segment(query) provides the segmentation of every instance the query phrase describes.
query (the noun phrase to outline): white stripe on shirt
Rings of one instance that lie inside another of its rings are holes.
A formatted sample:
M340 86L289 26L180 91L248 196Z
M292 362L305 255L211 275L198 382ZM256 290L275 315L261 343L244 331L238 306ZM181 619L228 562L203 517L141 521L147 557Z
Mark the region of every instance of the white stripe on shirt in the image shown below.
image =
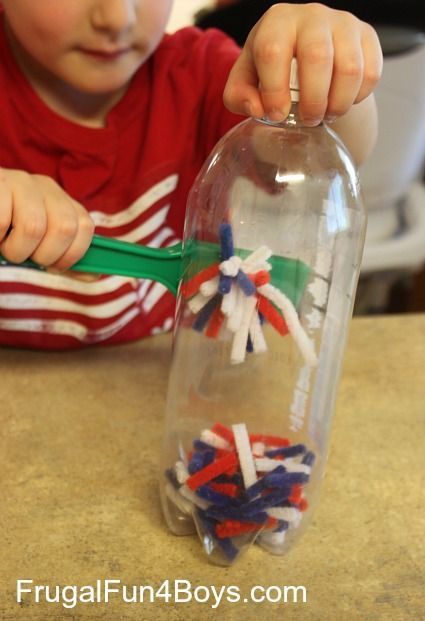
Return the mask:
M47 288L57 291L64 291L91 296L104 294L112 292L129 283L135 288L137 286L138 280L134 278L119 276L109 276L96 281L88 282L78 280L58 274L52 274L41 270L19 267L5 266L0 268L0 283L14 283L25 284Z
M76 313L89 317L103 319L115 316L137 302L137 293L133 291L108 302L97 304L92 301L88 304L81 303L71 300L54 296L48 296L33 294L17 294L19 293L0 294L0 308L11 310L39 310Z
M76 321L70 321L61 319L55 320L23 319L0 319L0 329L6 331L31 332L46 333L73 337L81 341L99 342L111 337L120 330L137 316L139 315L139 309L133 308L125 314L109 325L100 329L92 330Z
M178 180L178 175L173 174L153 186L128 207L117 213L113 214L109 214L99 211L93 211L89 213L97 226L108 228L116 228L128 224L138 217L148 209L155 203L172 192L176 188Z
M136 242L154 233L164 223L171 205L168 205L157 212L153 216L131 231L126 234L120 235L116 235L116 238L128 242Z
M148 314L152 309L159 301L163 297L167 291L167 288L163 285L161 283L155 282L147 294L143 301L142 306L143 310Z

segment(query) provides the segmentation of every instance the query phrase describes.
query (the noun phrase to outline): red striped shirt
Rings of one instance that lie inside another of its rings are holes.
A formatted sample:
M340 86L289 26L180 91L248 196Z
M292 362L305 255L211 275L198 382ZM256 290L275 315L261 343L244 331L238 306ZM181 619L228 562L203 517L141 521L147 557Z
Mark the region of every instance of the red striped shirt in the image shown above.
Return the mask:
M187 193L202 163L220 136L240 119L223 109L222 94L229 70L240 51L231 40L217 31L202 32L194 28L184 29L173 35L166 35L154 55L140 68L123 98L108 115L107 126L101 129L84 127L62 118L46 107L27 82L17 66L9 50L1 26L0 38L0 166L51 176L72 196L89 210L96 224L96 233L155 247L168 246L181 239ZM158 283L112 275L90 283L20 267L2 266L0 270L0 345L52 349L75 348L93 344L113 344L136 339L173 327L174 297Z

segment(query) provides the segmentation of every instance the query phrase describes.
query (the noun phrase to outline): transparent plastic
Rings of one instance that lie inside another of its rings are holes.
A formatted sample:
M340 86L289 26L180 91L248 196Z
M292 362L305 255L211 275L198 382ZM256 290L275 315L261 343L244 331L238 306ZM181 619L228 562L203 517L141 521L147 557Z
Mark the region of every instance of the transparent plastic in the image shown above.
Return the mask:
M329 433L348 325L351 316L364 240L366 222L355 166L341 141L325 123L313 128L301 124L295 103L287 120L278 124L253 118L239 124L219 142L202 169L189 196L183 244L183 276L178 295L173 354L166 409L166 420L160 485L163 510L170 529L178 535L198 532L203 548L212 562L231 565L254 541L273 554L285 554L307 527L317 501L327 457Z

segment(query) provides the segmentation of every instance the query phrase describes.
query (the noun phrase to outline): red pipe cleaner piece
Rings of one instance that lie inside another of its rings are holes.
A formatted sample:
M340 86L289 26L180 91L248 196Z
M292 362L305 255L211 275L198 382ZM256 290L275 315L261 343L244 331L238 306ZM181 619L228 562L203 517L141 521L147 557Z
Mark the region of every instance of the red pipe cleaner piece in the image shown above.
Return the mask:
M251 532L255 532L259 530L274 528L277 524L277 519L271 517L264 523L248 522L244 522L237 520L225 520L221 523L217 525L215 530L217 537L221 538L232 537Z
M213 462L190 476L186 481L186 485L193 491L202 485L210 481L225 472L227 472L237 466L238 459L235 451L226 456Z
M258 434L249 434L249 438L251 443L258 442L262 442L268 446L282 447L286 447L290 445L290 441L286 438L277 437L277 436Z
M238 463L236 463L230 467L226 470L225 469L224 474L229 475L227 476L231 477L237 473L238 469Z
M298 484L294 484L292 487L291 494L288 498L289 502L295 504L296 504L300 501L302 493L302 485Z
M205 332L205 335L210 338L217 338L218 335L225 318L225 316L222 312L219 306L217 306L214 311L210 319L209 323Z
M220 448L217 448L216 451L216 458L221 458L233 452L232 450Z
M306 511L309 505L308 506L308 502L306 498L301 498L301 499L298 505L299 510L302 512Z
M258 297L258 310L273 327L278 331L281 336L285 336L289 331L286 322L282 316L277 310L265 297L260 294Z
M254 284L258 287L269 283L270 281L270 276L269 272L265 270L261 270L254 275Z
M234 444L234 437L233 432L231 429L220 423L216 422L211 429L211 431L227 441L230 444Z
M215 263L202 270L198 273L194 275L191 279L182 284L182 293L184 297L189 298L196 294L200 288L201 284L213 278L219 274L219 264Z
M270 275L268 271L264 270L260 270L260 271L251 274L247 274L249 278L254 284L257 287L261 286L270 282Z
M237 496L238 488L239 487L235 484L231 483L223 483L211 482L209 485L213 490L221 493L228 496L235 497Z

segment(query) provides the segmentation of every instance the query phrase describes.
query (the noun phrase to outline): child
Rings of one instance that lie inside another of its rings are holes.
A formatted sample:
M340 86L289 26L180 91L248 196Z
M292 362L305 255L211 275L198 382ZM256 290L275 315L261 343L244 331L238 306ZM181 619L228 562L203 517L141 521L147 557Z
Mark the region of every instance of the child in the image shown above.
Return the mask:
M163 35L173 0L76 0L68 3L55 0L2 0L0 32L0 253L11 262L19 263L29 258L62 274L25 269L18 266L0 266L0 345L53 349L75 348L91 344L112 344L136 339L171 327L175 301L160 284L112 275L88 282L70 277L64 272L84 254L94 233L157 247L171 245L181 238L187 193L199 169L219 137L245 115L284 119L289 111L289 66L293 54L298 58L300 86L300 115L311 125L341 116L334 125L359 164L372 147L376 133L376 115L372 90L381 73L382 57L374 29L349 14L317 4L297 5L280 4L269 9L252 30L240 55L237 46L221 32L187 28L173 35Z

